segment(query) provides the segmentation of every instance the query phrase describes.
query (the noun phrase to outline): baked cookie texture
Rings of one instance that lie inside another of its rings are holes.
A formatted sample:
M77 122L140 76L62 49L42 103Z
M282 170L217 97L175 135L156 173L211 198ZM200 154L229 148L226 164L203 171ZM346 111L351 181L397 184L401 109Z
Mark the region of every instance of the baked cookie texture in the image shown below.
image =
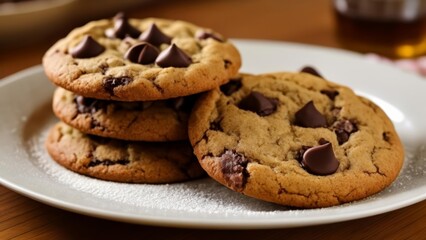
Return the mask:
M119 16L113 19L106 19L91 22L74 30L51 47L43 57L43 64L46 74L51 81L61 87L86 97L124 101L145 101L172 98L194 94L215 88L225 83L236 74L241 65L240 54L233 44L216 33L209 29L202 28L187 22L154 18L140 19L129 19L127 24L127 18ZM154 41L149 40L151 35L141 36L146 32L154 32ZM146 46L134 47L146 40L152 42ZM124 36L111 36L117 24L121 24L115 34ZM173 60L165 54L166 50L173 55ZM157 63L153 62L159 52L162 56L157 58ZM168 67L171 62L177 66ZM152 30L153 22L156 27ZM140 59L143 64L137 63ZM192 62L187 66L188 61Z
M45 144L49 153L54 160L63 166L75 172L92 177L110 181L134 183L167 183L184 181L197 178L203 176L204 172L200 166L192 152L190 144L186 142L151 143L145 142L132 142L116 140L87 135L62 123L57 123L50 131Z
M189 114L196 97L195 95L165 100L138 102L122 102L87 98L80 96L61 88L57 88L54 93L52 106L55 114L62 121L84 133L124 140L145 141L171 141L184 140L188 139L187 130L187 125Z
M404 156L403 147L390 120L380 108L367 99L358 96L348 88L307 73L290 73L282 72L259 75L243 75L218 89L210 91L201 96L194 108L189 121L189 137L195 153L201 165L211 177L229 188L255 198L290 206L307 208L326 207L345 203L364 198L380 191L390 184L398 175L403 163ZM330 164L329 170L316 167L309 168L314 154ZM329 163L323 156L334 155ZM326 148L333 151L323 154Z

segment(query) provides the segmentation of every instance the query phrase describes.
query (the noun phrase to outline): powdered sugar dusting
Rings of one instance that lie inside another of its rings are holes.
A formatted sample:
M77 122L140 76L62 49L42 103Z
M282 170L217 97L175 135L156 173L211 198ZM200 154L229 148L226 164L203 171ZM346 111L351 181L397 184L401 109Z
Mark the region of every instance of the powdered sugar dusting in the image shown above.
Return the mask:
M208 178L182 183L153 185L155 184L134 184L118 183L99 180L81 175L67 170L52 160L44 148L44 141L47 135L47 130L44 130L40 135L29 140L29 144L30 154L35 157L35 164L50 176L60 183L76 190L92 194L95 197L116 201L117 203L124 204L151 209L167 210L231 215L244 213L249 215L254 213L259 214L274 214L274 212L287 210L286 208L273 204L253 199L231 191Z
M53 125L51 121L47 121L40 129L27 139L28 152L32 157L33 163L56 182L75 190L89 194L95 198L103 199L116 202L120 205L159 211L165 213L178 212L224 216L246 216L269 217L282 215L295 217L308 212L320 213L329 209L343 209L349 206L355 206L382 200L393 194L416 187L423 181L426 175L426 146L412 149L406 149L406 160L401 174L391 186L377 194L360 201L325 209L305 210L296 210L251 198L230 190L208 178L183 183L169 184L134 184L118 183L100 180L80 175L64 168L51 159L44 147L44 142L47 136L48 128Z

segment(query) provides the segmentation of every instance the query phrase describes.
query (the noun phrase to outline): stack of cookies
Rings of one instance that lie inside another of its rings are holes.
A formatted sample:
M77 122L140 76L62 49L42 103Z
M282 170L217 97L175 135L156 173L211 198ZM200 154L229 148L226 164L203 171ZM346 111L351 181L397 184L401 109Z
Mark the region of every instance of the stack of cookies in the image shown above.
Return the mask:
M402 144L391 122L384 112L372 102L355 94L351 89L325 80L315 69L308 67L297 73L282 72L257 75L237 74L242 62L236 47L217 33L185 22L157 19L128 19L121 13L113 19L95 21L75 30L48 50L43 60L46 74L59 87L54 94L53 110L62 122L53 127L46 142L47 149L54 160L73 171L101 179L124 182L153 183L164 183L188 180L201 176L205 170L214 180L237 192L263 200L289 206L310 208L332 206L364 198L380 191L393 182L401 169L404 157Z
M114 18L92 22L74 30L66 37L55 44L48 50L43 59L43 64L46 74L51 81L58 86L53 96L53 112L62 121L52 128L46 141L47 150L54 160L70 170L100 179L123 182L148 183L167 183L187 180L199 177L204 173L195 156L188 140L187 123L191 109L199 93L213 89L227 82L236 75L241 65L240 54L233 45L219 34L186 22L161 19L129 19L120 12Z

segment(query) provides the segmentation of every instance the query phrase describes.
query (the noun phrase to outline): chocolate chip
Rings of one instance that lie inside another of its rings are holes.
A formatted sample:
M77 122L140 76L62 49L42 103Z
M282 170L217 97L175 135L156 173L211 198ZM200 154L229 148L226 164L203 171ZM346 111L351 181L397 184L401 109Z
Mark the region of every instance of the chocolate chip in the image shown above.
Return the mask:
M390 138L389 136L389 132L383 132L382 137L384 141L389 142Z
M343 128L346 132L351 133L357 130L356 127L351 121L347 120L345 122L344 120Z
M348 141L348 140L350 136L350 134L341 129L336 129L335 132L337 140L339 144L340 145Z
M335 173L339 166L339 162L336 158L333 151L332 145L330 142L325 144L321 145L310 148L304 152L302 161L301 163L304 168L309 172L316 175L327 175Z
M306 151L311 148L313 147L311 146L302 145L301 149L298 150L295 155L295 159L299 161L300 163L303 159L303 156ZM323 138L321 138L318 140L318 144L321 145L323 145L328 143L330 142Z
M128 160L115 160L117 161L109 160L110 159L103 160L93 159L90 163L89 161L88 167L92 167L100 165L109 166L118 164L121 165L126 165L130 163L130 161Z
M146 30L139 36L139 40L147 42L155 46L159 46L164 43L166 44L170 44L171 42L171 38L163 33L154 23L150 25L150 27Z
M210 126L209 129L215 131L223 131L223 129L221 125L222 123L223 118L220 118L216 119L214 121L210 122Z
M123 12L119 12L114 18L114 27L111 29L107 29L105 33L106 36L110 38L118 38L123 39L127 36L129 36L133 38L137 38L141 33L141 32L130 24L126 15Z
M358 130L356 124L349 120L345 119L343 120L339 120L333 123L332 128L334 131L336 135L337 140L339 144L340 145L348 141L350 136L350 135Z
M78 113L93 113L95 112L102 107L101 100L94 99L92 98L87 98L82 96L76 95L78 96L75 96L74 100L77 106L77 109Z
M125 76L121 77L109 77L105 78L103 83L104 87L105 90L112 95L114 95L114 88L118 86L121 86L129 84L133 79L129 77Z
M231 64L232 66L232 62L226 59L224 59L224 68L227 69L228 69Z
M232 80L227 83L227 84L220 86L221 93L222 91L226 96L230 96L231 95L235 92L239 90L242 86L241 79L237 80Z
M307 73L318 77L323 78L321 74L314 68L310 66L306 66L304 67L299 71L302 72Z
M243 190L247 179L247 175L246 168L249 161L242 155L233 151L227 150L221 157L220 163L222 172L225 180L228 186L234 190L239 191Z
M212 32L210 32L203 30L198 30L195 35L195 37L201 40L204 40L210 38L214 39L220 42L224 42L223 38L217 34Z
M357 131L357 129L356 124L349 120L341 120L334 123L334 127L338 129L342 129L347 132L350 133Z
M275 99L270 98L266 97L261 93L256 91L252 91L249 95L242 99L238 105L238 107L244 110L246 110L254 112L261 116L266 116L271 114L276 111L278 103L279 102Z
M295 158L297 160L300 162L303 160L303 156L306 151L307 150L313 146L307 146L303 145L296 153Z
M165 68L166 67L185 67L189 66L192 62L191 58L183 51L174 44L173 44L160 53L155 62L158 66Z
M335 90L322 90L320 91L323 95L324 94L329 98L334 101L336 96L339 95L339 92Z
M322 127L326 127L327 125L327 121L324 115L323 115L316 109L314 104L313 101L309 101L305 106L295 113L295 124L302 127L315 128Z
M221 121L219 120L220 121L215 121L210 123L210 128L208 129L215 131L223 131L223 129L221 125Z
M103 52L105 51L105 47L101 45L90 36L86 35L80 43L70 50L70 53L73 58L89 58L97 56Z
M128 49L128 51L126 52L124 57L132 62L142 64L149 64L154 63L159 54L159 50L155 47L148 43L144 42L135 45Z

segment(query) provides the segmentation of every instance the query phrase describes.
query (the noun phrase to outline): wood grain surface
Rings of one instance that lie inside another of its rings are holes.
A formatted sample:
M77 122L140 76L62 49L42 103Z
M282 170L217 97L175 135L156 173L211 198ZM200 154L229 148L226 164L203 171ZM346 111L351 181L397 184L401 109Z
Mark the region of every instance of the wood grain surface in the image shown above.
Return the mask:
M426 201L395 211L368 218L332 224L288 229L256 230L214 230L182 229L136 225L94 218L54 208L20 195L0 185L0 239L426 239ZM267 39L298 42L339 48L343 48L335 38L335 26L330 0L208 0L204 1L190 0L177 1L157 0L128 9L124 8L131 17L143 18L151 16L185 20L214 29L228 37L239 38ZM40 64L42 56L49 46L75 26L81 25L92 16L81 16L71 20L60 29L53 32L47 36L39 36L32 43L14 42L0 46L0 78L34 65ZM121 8L107 12L97 13L96 17L108 17ZM81 8L85 8L85 2L80 1ZM37 33L36 28L29 36Z

